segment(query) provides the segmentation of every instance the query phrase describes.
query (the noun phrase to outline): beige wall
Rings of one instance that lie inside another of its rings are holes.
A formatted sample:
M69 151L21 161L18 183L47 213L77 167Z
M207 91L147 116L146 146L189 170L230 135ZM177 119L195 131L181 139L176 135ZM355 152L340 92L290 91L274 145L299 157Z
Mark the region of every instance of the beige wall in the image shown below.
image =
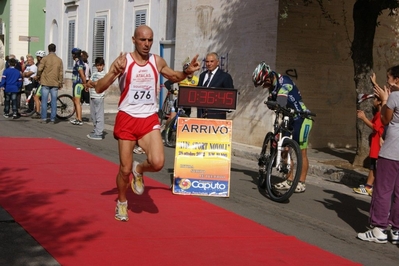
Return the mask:
M287 18L279 19L278 1L271 0L267 1L231 1L223 0L218 2L209 0L186 1L178 0L176 48L176 65L187 57L199 53L202 60L208 50L229 55L228 70L233 78L235 86L240 92L238 109L229 116L233 121L233 141L253 145L260 146L266 131L271 128L271 114L263 103L268 94L261 89L254 87L251 81L252 71L259 62L264 60L281 74L297 72L297 78L293 78L301 91L305 103L311 111L317 113L309 144L314 148L332 147L356 147L356 97L353 66L350 53L350 48L353 37L352 11L355 0L345 1L344 14L342 5L326 5L327 9L339 25L334 25L324 18L317 3L306 7L299 5L290 7ZM385 69L398 62L397 17L388 17L385 12L380 18L381 25L377 29L375 43L374 59L378 82L382 85L385 81Z
M328 6L328 10L332 17L336 19L339 25L335 25L324 18L318 5L302 6L295 6L290 8L287 18L279 21L277 49L277 72L284 73L290 69L296 69L297 78L292 78L300 89L304 102L311 111L317 114L311 134L310 142L313 147L324 147L328 146L343 147L356 146L356 96L353 78L353 65L350 55L350 42L353 35L353 23L350 15L354 1L346 1L345 9L348 11L346 21L342 18L342 5Z

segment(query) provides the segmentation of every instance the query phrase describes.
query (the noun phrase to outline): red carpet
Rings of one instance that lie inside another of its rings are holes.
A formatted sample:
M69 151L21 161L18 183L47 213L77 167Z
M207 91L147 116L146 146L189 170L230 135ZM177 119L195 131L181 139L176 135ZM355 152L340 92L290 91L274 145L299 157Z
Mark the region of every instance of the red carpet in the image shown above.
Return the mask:
M0 138L0 205L62 265L265 265L357 265L352 262L286 235L275 232L250 220L203 201L199 197L173 195L168 187L146 177L146 192L141 197L128 192L130 222L125 223L116 221L113 216L116 197L115 177L118 169L117 165L83 151L51 139Z

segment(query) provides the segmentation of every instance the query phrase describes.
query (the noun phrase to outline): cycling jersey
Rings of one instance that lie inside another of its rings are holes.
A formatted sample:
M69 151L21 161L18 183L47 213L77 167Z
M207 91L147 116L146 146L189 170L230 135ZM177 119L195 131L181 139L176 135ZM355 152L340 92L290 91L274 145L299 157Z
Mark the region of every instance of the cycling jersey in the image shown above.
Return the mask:
M293 109L299 111L306 111L307 109L304 103L303 103L301 94L297 87L290 77L283 75L278 75L276 80L277 82L274 88L269 97L271 100L276 101L281 106Z
M80 76L79 71L79 70L83 70L84 73L86 69L84 63L81 59L77 59L74 64L72 73L72 77L73 87L75 87L77 83L78 84L83 84L83 82Z
M276 80L276 84L273 90L269 95L269 99L273 101L277 101L280 106L293 109L297 111L309 111L306 107L302 100L301 94L295 83L291 79L290 77L284 75L280 75L276 73L277 77ZM306 120L300 116L296 116L290 123L290 127L293 132L293 138L299 145L301 149L306 149L308 145L308 139L310 131L312 127L312 120L306 118Z

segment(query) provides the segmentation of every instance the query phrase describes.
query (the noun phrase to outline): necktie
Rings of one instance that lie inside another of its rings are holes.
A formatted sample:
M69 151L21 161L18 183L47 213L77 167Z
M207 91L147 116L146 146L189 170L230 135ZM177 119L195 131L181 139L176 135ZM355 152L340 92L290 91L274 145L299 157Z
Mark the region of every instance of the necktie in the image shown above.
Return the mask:
M212 76L212 72L210 70L208 73L208 77L204 84L203 85L204 87L208 87L209 84Z

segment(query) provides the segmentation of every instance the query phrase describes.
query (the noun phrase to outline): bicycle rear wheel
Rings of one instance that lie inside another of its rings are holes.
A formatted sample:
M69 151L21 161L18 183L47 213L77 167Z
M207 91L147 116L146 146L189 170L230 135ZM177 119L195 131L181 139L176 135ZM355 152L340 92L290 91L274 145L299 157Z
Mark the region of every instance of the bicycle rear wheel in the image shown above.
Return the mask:
M276 145L277 147L277 141L276 143L274 135L272 132L268 132L266 136L265 137L262 147L261 153L260 153L258 161L259 171L258 184L257 182L258 188L265 189L266 187L266 182L265 184L268 163L272 154L275 149Z
M302 158L301 151L299 146L294 140L290 139L284 139L281 151L275 150L271 156L267 166L266 182L266 189L270 198L274 201L279 202L283 202L289 199L292 194L295 190L300 178L302 167ZM290 186L284 186L284 187L277 185L286 180L290 180L291 184ZM279 165L276 164L277 152L280 152L281 158Z
M57 110L56 114L57 118L61 119L65 119L64 120L69 118L75 113L75 109L73 101L72 96L71 96L67 94L62 94L57 97Z
M177 120L178 116L176 116L166 125L164 139L165 137L165 145L168 147L174 147L176 146L176 142L177 124ZM180 114L179 117L186 117L188 116L184 114Z
M24 91L17 93L17 107L21 113L28 109L28 104L25 92Z

